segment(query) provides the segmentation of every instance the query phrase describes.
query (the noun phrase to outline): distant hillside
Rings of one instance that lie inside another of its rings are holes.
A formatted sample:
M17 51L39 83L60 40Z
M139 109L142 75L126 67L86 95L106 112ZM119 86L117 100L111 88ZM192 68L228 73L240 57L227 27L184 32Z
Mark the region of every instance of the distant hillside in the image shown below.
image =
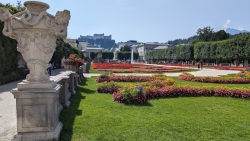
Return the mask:
M196 35L191 37L190 37L186 39L177 39L168 41L168 45L169 44L172 46L183 44L189 44L193 42L196 38L197 36Z
M231 28L227 28L225 31L225 32L230 34L233 35L239 34L242 33L249 33L249 31L245 30L239 30Z

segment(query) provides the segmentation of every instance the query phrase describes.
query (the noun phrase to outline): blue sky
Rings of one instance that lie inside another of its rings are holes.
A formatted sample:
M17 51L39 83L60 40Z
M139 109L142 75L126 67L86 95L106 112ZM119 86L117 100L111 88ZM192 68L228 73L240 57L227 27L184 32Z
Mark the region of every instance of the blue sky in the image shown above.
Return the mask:
M210 26L215 31L226 28L233 28L250 31L250 4L249 0L170 0L59 0L39 0L50 5L50 9L46 11L54 16L56 12L66 9L71 11L71 17L68 29L68 38L75 39L82 35L92 35L96 33L99 34L103 33L106 35L112 35L112 37L117 42L132 40L136 40L139 42L167 42L168 40L172 40L180 38L187 38L196 34L197 30L206 26ZM16 5L17 1L15 0L0 0L4 4L8 3Z

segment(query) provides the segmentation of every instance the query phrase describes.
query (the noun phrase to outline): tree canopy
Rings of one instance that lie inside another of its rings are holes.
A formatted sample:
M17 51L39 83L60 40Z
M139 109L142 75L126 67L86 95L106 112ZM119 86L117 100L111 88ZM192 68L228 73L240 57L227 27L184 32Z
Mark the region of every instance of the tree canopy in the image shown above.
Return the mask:
M130 52L131 51L130 46L126 45L120 48L121 53L122 52L127 52L125 51Z

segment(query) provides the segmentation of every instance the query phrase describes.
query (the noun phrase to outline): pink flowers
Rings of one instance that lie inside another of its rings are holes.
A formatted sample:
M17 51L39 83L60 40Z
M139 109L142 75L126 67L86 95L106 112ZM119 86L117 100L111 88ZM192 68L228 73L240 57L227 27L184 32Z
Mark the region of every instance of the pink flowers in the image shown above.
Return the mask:
M161 98L178 97L190 97L205 96L228 97L232 97L237 98L250 99L250 89L242 88L215 87L199 87L184 85L176 85L173 79L169 78L162 74L157 74L151 77L147 76L119 76L113 75L103 76L96 79L101 83L104 79L109 81L113 80L121 82L121 81L126 82L142 82L140 83L123 85L119 85L114 82L104 82L99 84L102 85L98 87L97 91L101 93L112 93L113 100L119 103L132 104L141 104L145 103L149 99ZM192 81L198 77L194 77L192 74L186 73L181 75L178 77L187 80ZM203 77L198 80L204 82L209 81L217 80L210 77ZM237 80L243 79L239 77L235 77L236 81ZM219 81L222 82L227 82L227 79Z
M183 73L178 76L179 79L184 80L196 82L200 82L213 83L219 83L236 84L241 84L250 83L250 79L246 77L194 77L192 74L188 73Z
M94 63L92 66L93 69L97 69L99 71L112 71L114 73L152 73L169 72L177 72L191 70L188 68L179 68L171 67L153 66L149 66L141 64L120 64L102 63Z

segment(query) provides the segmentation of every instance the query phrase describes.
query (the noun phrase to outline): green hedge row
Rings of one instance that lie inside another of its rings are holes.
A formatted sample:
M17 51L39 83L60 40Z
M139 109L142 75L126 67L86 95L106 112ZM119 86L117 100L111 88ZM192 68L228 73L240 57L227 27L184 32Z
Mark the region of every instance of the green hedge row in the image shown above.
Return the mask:
M235 60L249 60L250 58L250 34L242 34L233 38L221 41L207 42L198 42L194 44L186 45L175 46L164 49L157 50L147 51L145 56L147 61L148 60L166 60L170 61L175 59L181 61L188 61L193 59L200 60L200 59L213 61L218 60L230 61Z

